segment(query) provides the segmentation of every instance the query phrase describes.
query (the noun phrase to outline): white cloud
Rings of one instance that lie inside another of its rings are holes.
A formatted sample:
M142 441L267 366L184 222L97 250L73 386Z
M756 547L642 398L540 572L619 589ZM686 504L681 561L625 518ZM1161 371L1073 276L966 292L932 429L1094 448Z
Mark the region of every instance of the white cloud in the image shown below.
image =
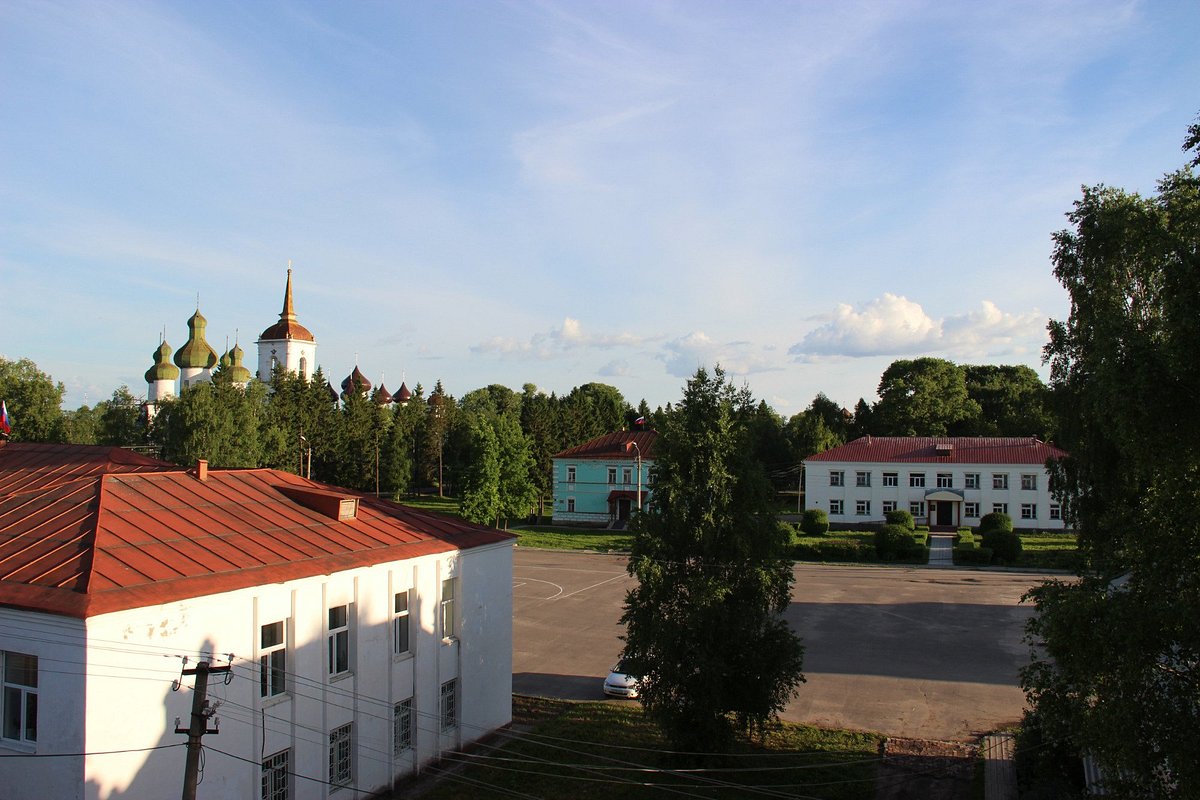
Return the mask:
M579 349L610 349L618 347L636 347L647 340L631 333L597 334L586 332L578 319L566 317L560 327L532 335L529 340L520 340L513 337L495 337L470 347L471 352L478 354L527 355L542 359L549 359Z
M605 377L626 377L631 375L631 368L629 362L623 359L616 359L605 364L598 370L598 374Z
M824 324L807 333L801 341L790 348L789 353L798 361L805 362L830 357L863 358L867 357L938 353L961 358L968 357L1026 355L1036 350L1044 339L1045 319L1038 311L1016 314L1002 312L992 301L982 300L978 309L937 320L931 318L919 304L903 296L887 293L857 308L840 303Z
M767 348L758 347L749 342L739 341L722 343L715 341L702 331L696 331L666 343L660 359L664 361L668 374L683 378L691 377L699 367L710 368L718 364L730 375L746 375L782 369L767 353Z

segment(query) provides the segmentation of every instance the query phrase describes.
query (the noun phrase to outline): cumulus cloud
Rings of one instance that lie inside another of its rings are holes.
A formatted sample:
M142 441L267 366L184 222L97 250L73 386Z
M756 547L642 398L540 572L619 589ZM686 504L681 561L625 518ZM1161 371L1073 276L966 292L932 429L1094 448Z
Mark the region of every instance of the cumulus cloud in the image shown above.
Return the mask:
M665 363L668 373L674 376L685 378L692 376L698 367L710 368L719 364L729 375L745 375L782 369L767 354L767 348L758 347L746 341L717 342L701 331L696 331L666 343L660 358Z
M1039 347L1044 338L1045 320L1037 310L1022 314L1003 313L992 301L982 301L978 309L936 320L930 317L919 304L903 296L887 293L857 308L841 303L825 320L788 351L798 361L811 361L832 357L852 358L937 353L960 357L1023 355Z
M541 359L548 359L579 349L610 349L618 347L634 347L643 343L645 339L630 333L596 334L585 331L579 320L567 317L559 327L546 332L535 333L527 341L509 337L493 337L469 348L473 353L521 356L529 356Z
M625 377L631 375L631 368L629 362L623 359L618 359L609 362L601 367L598 372L599 375L607 377Z

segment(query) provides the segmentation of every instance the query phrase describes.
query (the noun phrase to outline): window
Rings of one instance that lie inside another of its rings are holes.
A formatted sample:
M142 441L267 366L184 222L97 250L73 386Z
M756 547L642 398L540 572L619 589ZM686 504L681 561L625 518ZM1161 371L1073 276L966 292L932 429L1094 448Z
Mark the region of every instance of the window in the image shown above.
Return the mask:
M992 513L998 513L1007 514L1008 510L1008 506L1007 503L993 503L992 509Z
M856 473L856 486L861 487L869 487L871 484L870 478L872 474L868 471L860 471Z
M870 500L856 500L856 515L863 516L870 514Z
M964 517L973 519L979 517L979 502L964 502Z
M937 488L941 488L948 489L953 487L953 478L951 473L937 473L936 480L936 484Z
M453 679L442 684L441 689L441 723L443 732L457 728L457 681Z
M1021 474L1021 490L1037 490L1037 474Z
M885 514L896 510L897 501L891 500L885 500L882 504L882 510Z
M926 477L924 473L909 473L909 483L911 488L924 488L926 484Z
M994 490L1004 490L1008 489L1008 475L1003 473L994 473L992 476L992 485Z
M830 500L830 515L839 515L843 514L843 501L839 499L837 500Z
M346 786L352 781L352 722L332 730L329 736L329 783L335 786Z
M844 486L844 472L839 470L830 472L829 481L830 486Z
M5 651L0 654L0 658L3 662L3 698L2 702L3 722L3 738L16 741L37 742L38 656Z
M1022 503L1020 514L1022 520L1032 520L1037 519L1036 504L1030 503Z
M412 748L413 719L412 708L412 697L395 704L393 716L393 755L398 756Z
M279 621L261 626L259 659L260 665L260 696L264 698L280 695L286 691L286 646L284 621Z
M979 473L966 473L964 476L964 485L966 489L979 489L980 483L980 477Z
M567 483L572 484L576 482L576 466L566 466L566 479Z
M328 609L328 671L331 676L347 673L350 668L350 640L348 605L343 605Z
M409 603L409 591L394 594L393 627L393 652L397 655L408 653L410 648Z
M443 638L448 639L453 638L457 632L455 613L455 603L456 579L448 578L442 581L441 622Z
M289 783L289 771L290 750L285 750L266 758L262 763L262 790L261 794L262 800L290 800Z
M307 359L305 356L301 356L299 360L299 373L300 377L307 379L308 378L307 365Z
M925 517L925 501L911 501L909 507L910 513L915 517Z
M1053 502L1049 507L1049 520L1062 520L1061 505Z
M622 469L622 483L627 485L632 483L632 468L627 467Z
M607 470L608 484L612 485L616 484L617 474L617 467L608 467Z
M575 498L567 498L567 513L574 513L576 509L576 503Z
M898 473L892 473L884 472L882 478L882 485L885 487L898 487Z

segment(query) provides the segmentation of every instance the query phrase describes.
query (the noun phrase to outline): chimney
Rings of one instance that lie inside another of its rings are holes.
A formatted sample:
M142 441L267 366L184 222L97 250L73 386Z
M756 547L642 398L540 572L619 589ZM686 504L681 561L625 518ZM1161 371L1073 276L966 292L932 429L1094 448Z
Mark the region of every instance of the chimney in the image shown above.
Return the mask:
M208 478L208 461L205 459L199 459L197 463L197 477L202 482L206 482Z

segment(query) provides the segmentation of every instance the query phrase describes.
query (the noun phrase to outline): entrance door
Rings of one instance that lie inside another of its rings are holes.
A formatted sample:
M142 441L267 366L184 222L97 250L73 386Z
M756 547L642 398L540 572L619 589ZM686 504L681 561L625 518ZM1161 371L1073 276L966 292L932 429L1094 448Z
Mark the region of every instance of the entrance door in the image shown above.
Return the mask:
M937 502L936 521L937 526L950 526L954 524L953 517L953 503L944 501Z
M626 521L630 518L631 501L626 498L617 499L617 519L621 521Z

